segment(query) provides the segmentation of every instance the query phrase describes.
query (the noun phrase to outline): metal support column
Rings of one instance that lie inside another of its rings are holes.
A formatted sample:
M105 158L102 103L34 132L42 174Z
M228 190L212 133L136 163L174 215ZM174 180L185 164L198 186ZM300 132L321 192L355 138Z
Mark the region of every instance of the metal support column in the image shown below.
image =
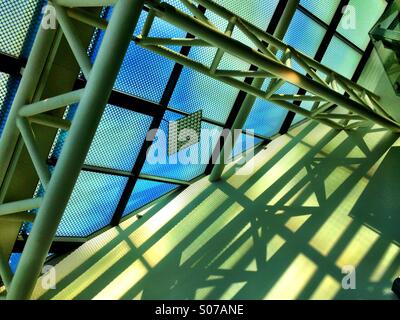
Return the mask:
M49 29L47 30L40 28L38 33L30 55L15 97L0 141L0 187L2 184L18 141L19 133L16 122L19 110L25 105L31 103L40 79L41 75L46 64L46 60L51 49L56 31Z
M91 73L69 133L68 138L63 149L40 208L16 272L7 295L7 299L28 299L34 288L49 249L81 169L112 89L144 4L144 0L119 0L114 7L113 13ZM73 2L65 1L61 4L73 4ZM89 5L96 1L88 1Z
M225 141L220 153L219 158L212 171L209 180L212 182L216 181L220 179L226 165L225 156L230 154L237 141L238 136L234 134L234 131L243 128L254 104L256 100L256 96L247 94L245 99L237 115L228 137ZM293 0L288 2L287 6L286 6L278 25L273 35L278 39L282 40L284 37L295 13L300 0ZM253 82L252 86L258 89L261 89L265 81L263 78L256 78ZM274 47L271 51L276 55L276 50Z

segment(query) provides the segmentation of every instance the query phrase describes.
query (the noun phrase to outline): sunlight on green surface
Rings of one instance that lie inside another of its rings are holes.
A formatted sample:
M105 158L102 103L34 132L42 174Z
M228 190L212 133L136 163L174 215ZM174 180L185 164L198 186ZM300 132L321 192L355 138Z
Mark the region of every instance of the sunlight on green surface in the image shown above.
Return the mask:
M173 199L168 199L143 210L141 220L133 217L123 222L121 226L110 230L85 244L56 267L59 273L57 290L45 292L37 286L35 297L45 299L260 299L329 299L370 297L387 300L392 277L399 262L400 247L389 238L383 236L385 225L376 230L366 226L354 210L380 168L389 148L398 141L396 136L376 128L351 134L332 131L322 126L308 123L271 143L267 149L258 151L250 164L254 169L249 176L236 176L235 162L230 165L224 175L227 180L212 184L205 178L191 186ZM346 265L357 266L357 290L353 292L341 290L342 273L341 268Z
M338 259L336 263L337 267L342 267L346 265L351 265L357 267L365 256L369 251L376 241L378 240L379 236L378 234L365 226L361 226L358 232L354 235L353 239L349 242L347 246Z
M397 256L399 256L400 250L400 248L396 245L392 243L391 243L386 251L383 255L380 262L379 262L374 271L371 275L370 280L372 282L379 282L392 264L393 264Z
M274 286L268 293L264 298L270 300L285 299L296 299L302 290L307 284L310 279L317 270L317 266L312 261L302 254L300 254L286 270L279 280L278 280Z
M318 287L315 291L310 298L312 300L328 300L333 299L338 292L341 288L341 286L332 276L328 275L324 277L324 278L321 282Z

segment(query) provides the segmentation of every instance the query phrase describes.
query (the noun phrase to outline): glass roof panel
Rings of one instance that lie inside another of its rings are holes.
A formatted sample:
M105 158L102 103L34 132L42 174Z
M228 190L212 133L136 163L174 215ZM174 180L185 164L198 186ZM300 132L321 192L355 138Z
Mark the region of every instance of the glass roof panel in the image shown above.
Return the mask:
M327 66L336 72L350 79L353 75L360 61L362 56L356 51L341 40L335 36L330 43L326 53L321 63Z
M299 51L311 57L314 57L326 32L324 28L300 11L297 10L291 22L287 33L284 38L284 42L290 45Z
M135 112L109 105L108 105L103 115L102 119L98 128L86 159L85 164L106 167L122 170L131 171L142 146L146 138L147 132L150 127L152 119L151 117Z
M173 155L169 156L167 153L167 148L161 148L168 143L169 125L169 121L175 120L182 117L176 113L168 111L165 116L156 135L156 139L153 144L148 153L155 156L148 158L141 173L162 177L175 179L185 181L189 181L203 174L207 166L222 130L222 128L208 123L204 121L202 123L202 133L200 138L200 142Z
M253 107L245 126L246 129L255 129L255 133L268 137L270 137L277 133L281 127L284 120L288 111L274 104L260 99L258 99Z
M184 68L177 85L171 100L171 106L177 109L191 113L202 108L204 117L218 122L225 123L237 97L239 90L221 82L187 68ZM243 2L239 1L235 1L219 0L218 4L223 4L229 9L239 14L257 25L264 30L266 30L278 2L279 1L255 1L243 6ZM216 53L216 49L196 47L191 50L189 57L206 65L210 66ZM243 70L248 70L250 65L241 61L233 56L225 55L220 64L220 69ZM227 25L227 21L217 16L212 12L206 12L207 17L223 31ZM252 44L249 39L241 32L235 29L233 33L233 37L251 46Z
M172 71L175 64L173 61L156 54L137 45L132 41L126 54L114 87L118 90L123 92L159 103ZM186 36L186 32L176 28L160 19L156 18L150 33L151 37L172 37L183 38ZM94 47L91 58L93 62L99 50L104 34L104 31L101 31ZM140 17L139 21L134 33L136 35L140 33L147 17L147 13L143 12ZM113 10L109 10L106 19L111 16ZM173 49L179 51L179 47L173 47Z
M133 212L137 210L160 197L178 188L179 186L175 184L166 183L154 181L139 179L137 182L130 198L123 215L124 217Z
M386 8L387 2L384 0L350 0L349 7L346 11L337 29L337 31L363 50L365 50L370 40L368 33L380 17Z
M196 72L188 68L184 68L181 75L173 95L170 103L172 107L189 113L202 109L204 117L221 123L225 123L228 117L232 107L237 97L239 90L207 76ZM202 57L202 49L197 50L198 56Z
M57 231L57 236L64 237L86 237L106 226L110 224L112 218L122 194L128 179L127 177L114 176L105 174L82 171L79 176L64 214Z
M300 5L301 5L320 19L324 22L329 25L340 3L340 0L330 0L326 1L316 0L318 1L312 0L301 0Z
M210 77L199 73L189 68L184 67L170 102L171 106L177 109L190 113L202 109L204 117L218 122L225 123L239 92L239 90ZM203 47L193 47L189 53L189 57L205 65L210 66L218 49ZM224 55L219 67L220 68L240 70L248 70L250 65L231 56ZM227 22L211 12L207 14L210 21L220 28L220 30L225 30ZM234 32L235 36L239 33Z
M243 0L212 0L222 6L246 20L265 30L267 26L265 22L270 21L279 2L279 0L266 0L248 1L244 4Z
M133 167L137 157L146 138L147 132L152 121L151 117L139 113L124 109L111 105L107 105L85 161L85 165L90 165L127 171L131 171ZM58 159L63 145L67 136L67 132L62 131L57 138L51 156L53 158ZM67 118L72 120L75 109L71 108Z
M258 97L250 113L245 125L244 129L253 129L255 133L266 137L270 137L278 133L288 112L287 110L269 101L259 98ZM285 83L280 89L276 91L276 94L297 94L299 89L295 86L288 83ZM262 89L266 91L269 85L270 81L268 79L264 84Z
M48 2L44 0L4 0L0 2L0 51L16 57L22 57L27 58L33 43L40 20L42 8Z

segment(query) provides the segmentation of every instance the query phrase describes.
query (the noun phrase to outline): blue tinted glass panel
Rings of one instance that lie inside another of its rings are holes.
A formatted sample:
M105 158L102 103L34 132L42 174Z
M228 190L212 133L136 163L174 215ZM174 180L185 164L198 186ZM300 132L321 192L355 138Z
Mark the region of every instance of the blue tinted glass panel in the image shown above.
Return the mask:
M286 34L284 40L287 44L293 47L299 51L311 57L315 56L326 32L326 30L318 24L301 12L297 10ZM292 68L297 71L303 74L307 74L307 71L300 66L295 59L292 59ZM282 58L282 52L279 52L278 56Z
M361 59L361 55L338 38L334 36L322 60L322 64L327 66L336 72L348 78L352 77Z
M86 164L111 168L129 171L132 169L137 157L146 138L147 132L151 124L152 118L145 115L110 105L109 104L106 108L99 126L97 130L85 162Z
M311 57L314 57L326 32L326 30L318 24L301 12L297 10L290 24L288 31L285 36L284 41L285 42L299 51Z
M266 137L270 137L278 133L288 112L286 109L282 108L275 104L271 102L258 98L252 109L245 125L245 129L249 129L254 130L255 133ZM297 94L298 90L300 90L296 86L286 83L275 93L280 94ZM270 81L266 81L263 88L265 91Z
M171 106L177 109L190 113L202 109L204 117L223 123L225 122L237 97L239 90L212 78L185 67L182 72L170 102ZM193 47L188 57L205 65L210 66L217 51L215 48L201 47ZM248 70L249 64L243 62L231 56L225 54L218 69L223 69ZM226 20L219 17L210 12L207 17L221 30L224 31L227 24ZM235 35L240 36L237 32Z
M167 183L158 182L139 179L136 184L128 203L123 216L125 216L133 212L151 202L168 193L169 192L178 188L178 185Z
M167 112L165 117L161 124L156 136L156 139L149 151L147 159L142 171L145 174L176 179L178 180L189 181L204 173L210 158L220 135L222 129L221 128L202 121L202 133L200 138L200 142L180 151L176 154L168 156L168 131L169 121L176 120L178 116L172 112Z
M107 105L85 161L85 164L90 165L111 168L120 170L131 171L138 155L145 140L152 118L148 116L111 105ZM62 132L56 139L55 147L52 156L58 158L65 140L67 136L67 132ZM71 109L67 118L72 120L76 107Z
M115 84L115 89L159 103L175 63L172 61L143 48L140 47L131 41L120 71ZM181 38L186 36L186 32L178 29L160 19L156 18L150 33L150 37L176 37ZM139 21L134 34L138 35L141 31L147 16L147 12L143 12L140 17ZM105 32L101 32L92 54L92 61L97 54ZM108 19L111 15L111 9L107 17ZM179 48L174 47L173 49L179 51Z
M316 16L327 24L331 24L330 23L340 3L340 0L331 0L327 1L313 0L301 0L300 5L301 5Z
M187 68L184 68L177 85L171 100L171 105L175 108L190 113L192 113L202 108L204 117L218 122L225 123L227 119L239 92L239 90L232 87L221 82ZM198 55L202 55L200 51Z
M287 114L287 110L284 109L270 102L261 99L257 99L250 114L245 126L246 129L253 129L256 133L267 137L271 137L279 131Z
M40 21L42 8L48 2L43 0L4 0L0 2L0 51L14 56L27 58L28 55L33 43Z
M9 264L12 272L15 273L17 267L21 257L21 253L13 253L10 255Z
M239 92L239 90L212 78L194 71L188 68L184 68L177 85L171 100L171 107L191 113L196 111L202 108L204 117L218 122L225 123ZM264 30L266 30L278 1L260 1L248 3L244 6L242 1L231 1L221 0L217 3L224 5L229 9L249 20ZM205 65L210 66L217 50L212 48L204 48L196 47L191 50L189 57L194 60L200 62ZM250 65L228 54L225 54L218 69L241 70L248 70ZM206 12L207 16L221 31L225 31L227 25L227 21L217 16L212 12ZM232 37L254 48L254 44L239 30L235 29Z
M60 224L57 231L57 236L77 237L85 237L101 229L109 224L115 211L124 189L127 181L126 177L113 176L105 174L81 171L76 184Z

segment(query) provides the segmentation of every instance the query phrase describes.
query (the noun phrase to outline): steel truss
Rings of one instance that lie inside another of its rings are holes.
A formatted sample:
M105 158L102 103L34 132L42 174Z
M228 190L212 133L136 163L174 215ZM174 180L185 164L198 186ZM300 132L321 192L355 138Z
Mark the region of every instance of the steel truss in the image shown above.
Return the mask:
M32 230L28 239L15 276L11 272L4 254L0 251L0 275L7 289L7 299L26 299L30 297L79 174L109 97L130 41L134 40L138 45L248 93L253 97L262 98L289 110L318 121L333 128L350 130L372 123L376 123L394 132L400 132L400 125L394 121L380 104L378 96L326 67L241 18L209 0L180 0L193 15L188 15L165 3L153 0L53 0L58 22L87 81L85 88L66 93L43 101L34 101L33 92L43 71L55 31L41 29L38 33L0 142L0 181L6 189L5 177L8 169L12 164L12 155L18 143L18 138L22 137L45 191L44 198L28 199L0 205L0 216L16 221L34 221ZM31 123L68 130L69 134L52 175L42 156ZM106 30L97 58L92 65L74 27L75 20ZM215 47L217 51L210 67L168 48L169 45ZM194 38L154 38L149 36L152 25L157 17L195 36ZM257 67L257 71L241 70L227 70L218 68L225 53L230 54ZM45 113L79 102L78 110L72 122L51 116ZM99 7L114 5L112 17L109 22L92 15L80 7ZM226 30L219 30L193 2L197 3L228 21ZM276 93L287 82L306 90L308 95L282 95ZM140 35L131 38L144 5L149 8L149 13ZM237 27L255 46L250 47L231 37ZM311 112L292 103L296 101L314 101ZM333 113L331 109L337 104L348 110L346 114ZM303 69L304 75L293 69L294 62ZM253 78L253 84L244 83L242 77ZM240 123L244 121L248 114L249 110L243 114ZM36 216L29 212L34 209L40 209ZM263 84L268 80L267 90L262 90ZM343 96L344 92L348 93L350 99Z

